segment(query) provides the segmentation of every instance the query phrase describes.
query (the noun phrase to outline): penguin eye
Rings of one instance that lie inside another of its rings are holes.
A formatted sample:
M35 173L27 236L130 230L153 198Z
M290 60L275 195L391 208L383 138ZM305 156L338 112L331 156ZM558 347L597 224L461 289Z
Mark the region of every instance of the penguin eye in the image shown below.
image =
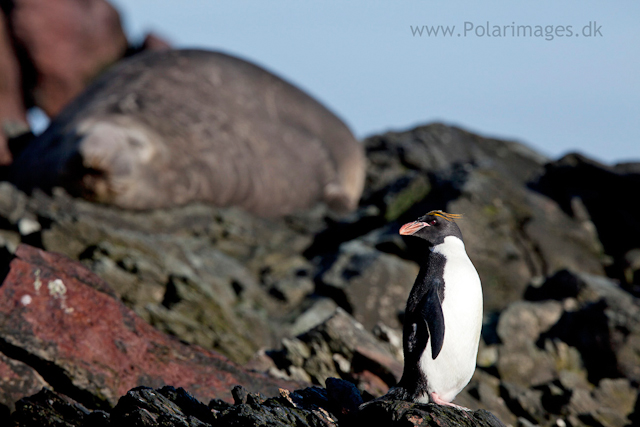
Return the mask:
M432 219L429 223L431 225L436 225L437 222L436 219Z

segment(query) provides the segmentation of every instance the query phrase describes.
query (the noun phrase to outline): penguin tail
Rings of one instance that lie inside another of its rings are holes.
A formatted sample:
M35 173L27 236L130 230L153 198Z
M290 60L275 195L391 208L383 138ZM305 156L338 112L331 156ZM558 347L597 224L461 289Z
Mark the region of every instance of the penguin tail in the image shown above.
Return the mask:
M408 391L408 390L403 387L399 386L391 387L388 392L384 395L376 399L376 401L389 400L413 401L412 395Z
M387 401L411 401L411 397L408 391L404 388L400 386L393 387L384 395L364 403L359 406L359 410L362 410L368 406L376 402Z

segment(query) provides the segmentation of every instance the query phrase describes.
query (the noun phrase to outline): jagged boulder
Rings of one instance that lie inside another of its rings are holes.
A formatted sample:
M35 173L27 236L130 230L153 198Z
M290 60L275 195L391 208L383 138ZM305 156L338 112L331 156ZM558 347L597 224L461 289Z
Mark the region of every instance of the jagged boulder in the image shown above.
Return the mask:
M357 391L344 381L332 380L326 389L315 387L292 391L281 389L278 396L268 398L257 393L251 393L239 385L233 389L234 404L212 400L208 406L198 401L183 389L170 387L155 389L143 387L132 389L124 395L110 412L100 410L91 411L71 399L46 389L33 396L21 400L18 404L18 410L12 415L11 422L14 427L35 427L55 422L59 425L70 426L116 426L120 427L183 426L197 427L214 426L282 426L310 427L378 425L393 426L467 426L500 427L505 426L495 417L486 411L467 412L462 410L434 405L423 405L391 401L371 402L360 406L362 399Z
M629 197L629 189L640 187L640 163L623 163L611 166L605 165L579 154L572 153L545 165L545 171L531 186L551 198L568 214L578 221L590 223L597 232L604 250L612 259L607 268L608 275L619 280L637 296L640 296L640 276L633 275L638 268L637 258L634 254L640 247L640 208L633 197Z
M0 288L0 348L14 372L26 372L21 391L10 387L16 383L15 375L1 378L8 383L0 388L7 391L0 396L12 400L20 391L26 395L37 385L28 375L66 394L90 408L107 408L115 404L120 395L133 386L142 385L160 386L172 383L190 389L196 396L229 399L228 388L239 382L261 391L273 393L281 386L289 386L294 383L275 379L259 373L248 372L219 354L194 346L188 346L157 331L121 303L107 284L80 264L57 254L48 253L25 245L20 245L10 265L8 273ZM13 400L1 402L5 407L12 407ZM31 369L25 369L22 364L28 365Z
M563 312L561 304L554 301L544 303L534 304L526 302L517 302L512 304L501 313L497 328L497 333L503 344L499 348L499 354L497 364L497 370L502 380L520 385L524 387L535 386L551 381L556 378L556 361L549 352L537 347L536 342L541 334L551 328L560 318Z
M0 214L9 225L1 237L11 251L22 241L65 255L80 261L110 283L117 295L140 316L161 330L178 336L185 341L216 349L238 362L245 362L261 347L272 347L285 335L289 322L301 308L300 301L313 291L313 264L300 255L311 242L313 229L320 227L323 221L310 214L285 221L258 218L237 209L222 209L201 205L192 205L174 209L145 212L129 212L72 198L59 191L52 198L40 192L30 198L7 183L0 183Z
M345 217L335 217L323 207L280 219L259 219L237 209L219 209L199 204L147 212L128 212L70 197L64 192L24 194L7 183L0 184L0 244L8 261L21 242L67 254L107 279L116 294L146 320L184 340L220 349L241 363L261 348L248 366L285 380L297 379L331 387L327 377L335 376L351 382L366 400L384 393L401 373L401 334L398 321L416 271L416 243L398 236L398 226L429 209L438 208L466 214L460 222L469 253L482 275L486 301L486 315L476 374L455 402L471 408L489 410L506 424L528 426L614 426L637 423L640 352L638 298L628 281L620 285L604 275L611 272L603 249L596 228L585 203L574 197L569 213L534 183L545 172L543 159L518 144L482 138L452 127L431 125L409 131L373 137L365 142L370 162L365 193L357 211ZM256 421L281 413L306 422L330 422L317 407L318 419L298 407L262 406L268 399L238 392L232 395L237 404L215 403L214 410ZM49 379L38 368L21 361L0 369L14 379L22 372L30 394ZM412 416L403 423L431 419L418 408L406 403L395 407ZM635 276L634 249L625 252L625 277ZM313 402L327 398L314 388ZM93 411L91 417L104 417L108 412ZM330 417L345 425L348 417ZM635 190L620 180L631 195Z
M328 319L297 337L283 340L281 350L267 352L260 357L263 359L268 358L275 367L280 370L280 376L293 379L311 382L324 386L327 378L335 377L347 379L355 384L363 392L376 397L385 393L389 387L396 384L402 373L402 363L397 357L392 345L376 337L342 309L338 308Z
M367 330L371 330L377 323L381 322L389 326L401 329L400 313L404 308L407 297L418 273L419 269L415 263L404 260L396 256L379 251L360 240L353 240L341 245L336 259L327 270L321 273L317 279L319 284L317 292L331 296L336 301L340 302Z
M565 268L596 274L604 274L602 248L592 226L587 223L577 222L568 215L553 201L527 186L541 175L548 160L521 144L481 137L456 128L434 124L403 132L393 132L371 137L364 141L369 163L364 194L358 216L330 226L321 238L347 241L361 236L371 247L412 260L420 253L420 242L398 239L397 231L402 223L412 220L432 209L441 209L465 215L459 222L470 257L478 269L483 283L486 312L498 312L510 302L518 300L531 280L545 277ZM321 253L328 245L320 240L308 251L312 254Z
M487 367L489 372L496 372L500 385L499 394L513 414L535 424L552 426L559 419L572 425L625 426L634 415L639 392L637 379L640 301L611 279L563 270L541 283L528 288L524 295L531 301L515 302L500 314L496 327L499 343L492 346L497 351L494 363ZM476 390L471 394L490 410L500 411L500 405L478 392L480 386L472 386Z

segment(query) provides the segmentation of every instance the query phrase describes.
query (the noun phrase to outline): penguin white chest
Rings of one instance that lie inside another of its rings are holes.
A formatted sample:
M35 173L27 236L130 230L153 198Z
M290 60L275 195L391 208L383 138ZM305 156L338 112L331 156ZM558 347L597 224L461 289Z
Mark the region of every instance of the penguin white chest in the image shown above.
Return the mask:
M420 364L427 381L427 389L429 394L434 392L442 399L449 402L467 385L475 370L477 354L482 323L483 298L480 280L476 270L467 255L462 241L456 237L450 236L445 238L444 243L434 247L433 251L442 254L446 259L443 272L444 296L442 303L442 310L445 324L442 350L433 360L431 346L427 345L420 359ZM429 396L424 396L419 400L427 402Z

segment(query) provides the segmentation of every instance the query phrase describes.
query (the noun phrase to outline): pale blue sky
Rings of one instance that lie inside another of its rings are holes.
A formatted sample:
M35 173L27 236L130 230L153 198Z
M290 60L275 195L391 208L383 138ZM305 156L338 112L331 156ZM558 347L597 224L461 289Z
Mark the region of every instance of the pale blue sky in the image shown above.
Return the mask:
M640 160L640 4L637 0L601 1L538 0L520 1L352 0L117 0L111 2L121 11L126 31L132 40L140 40L145 32L154 31L173 42L176 47L195 47L224 51L255 62L306 90L341 117L359 138L389 130L403 130L438 120L486 135L518 140L553 158L570 151L578 151L605 162ZM564 37L513 37L511 30L520 25L551 27ZM452 36L413 36L411 26L455 26ZM487 22L492 33L500 25L503 37L481 35ZM600 34L587 38L581 30L591 22L592 34L598 26Z

